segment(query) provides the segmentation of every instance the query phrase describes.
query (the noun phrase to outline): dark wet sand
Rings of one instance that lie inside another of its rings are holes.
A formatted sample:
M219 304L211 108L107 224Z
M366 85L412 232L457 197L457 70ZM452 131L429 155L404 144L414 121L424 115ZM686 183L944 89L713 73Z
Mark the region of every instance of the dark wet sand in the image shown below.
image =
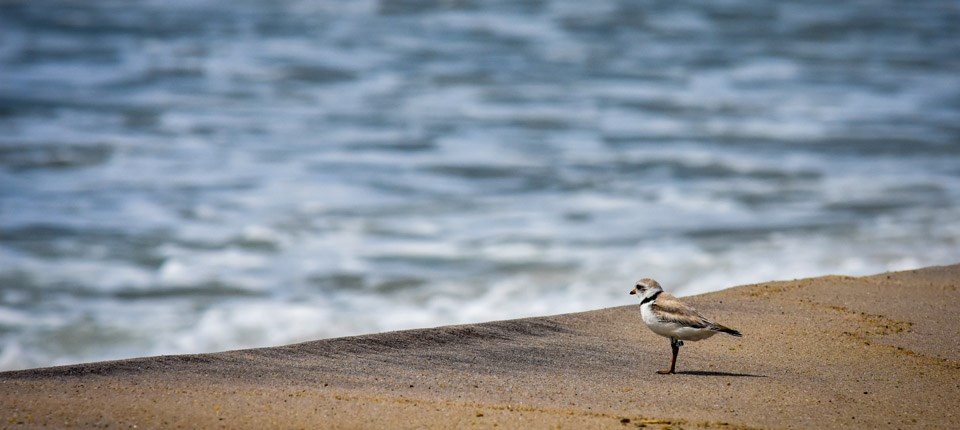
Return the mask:
M510 428L760 427L957 428L960 416L960 264L860 278L837 276L743 286L686 299L707 315L744 333L743 339L720 335L702 342L689 342L681 349L677 375L663 376L654 372L669 365L669 344L642 326L634 297L627 295L632 279L623 284L625 306L582 313L341 338L280 347L197 355L155 357L0 373L0 427L225 428L414 428L489 427Z

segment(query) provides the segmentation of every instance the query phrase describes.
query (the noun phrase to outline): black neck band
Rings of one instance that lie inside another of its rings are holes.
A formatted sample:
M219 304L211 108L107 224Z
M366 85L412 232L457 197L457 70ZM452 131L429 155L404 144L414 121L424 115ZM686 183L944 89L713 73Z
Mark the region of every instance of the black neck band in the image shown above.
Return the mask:
M651 296L645 298L640 302L641 306L647 303L654 301L663 291L661 290L662 291L658 291Z

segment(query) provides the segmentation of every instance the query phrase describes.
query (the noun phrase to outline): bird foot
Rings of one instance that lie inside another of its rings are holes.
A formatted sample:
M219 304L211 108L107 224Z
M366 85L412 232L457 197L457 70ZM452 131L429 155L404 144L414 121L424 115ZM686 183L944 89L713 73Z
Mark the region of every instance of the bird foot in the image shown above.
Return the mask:
M665 370L657 371L658 374L664 375L669 374L673 374L675 373L673 369L669 369L671 370Z

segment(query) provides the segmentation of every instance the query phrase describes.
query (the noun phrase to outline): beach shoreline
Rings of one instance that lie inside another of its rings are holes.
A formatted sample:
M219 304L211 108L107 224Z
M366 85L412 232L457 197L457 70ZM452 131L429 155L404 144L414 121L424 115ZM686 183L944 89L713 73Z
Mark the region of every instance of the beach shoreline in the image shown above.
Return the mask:
M956 315L960 314L960 264L861 277L833 276L741 286L684 299L715 320L740 330L745 337L718 336L702 342L689 342L681 349L676 375L656 375L669 361L669 342L644 328L634 301L624 293L624 306L578 313L329 339L284 346L205 354L150 357L0 373L0 425L8 427L241 428L443 428L460 427L539 428L684 427L729 428L808 427L947 427L960 419L957 411L945 406L960 403L960 334Z

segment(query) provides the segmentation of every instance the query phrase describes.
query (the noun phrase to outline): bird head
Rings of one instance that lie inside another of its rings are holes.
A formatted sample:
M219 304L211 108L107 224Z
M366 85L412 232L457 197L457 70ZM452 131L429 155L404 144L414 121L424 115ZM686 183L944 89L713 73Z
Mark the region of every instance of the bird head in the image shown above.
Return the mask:
M628 294L634 295L638 294L643 296L649 290L663 290L659 283L655 280L649 278L645 278L640 280L636 283L634 288Z

